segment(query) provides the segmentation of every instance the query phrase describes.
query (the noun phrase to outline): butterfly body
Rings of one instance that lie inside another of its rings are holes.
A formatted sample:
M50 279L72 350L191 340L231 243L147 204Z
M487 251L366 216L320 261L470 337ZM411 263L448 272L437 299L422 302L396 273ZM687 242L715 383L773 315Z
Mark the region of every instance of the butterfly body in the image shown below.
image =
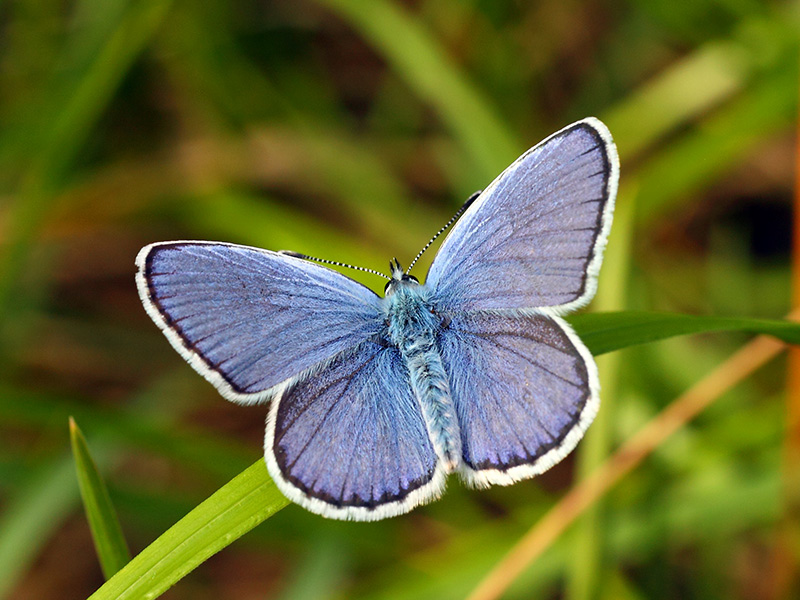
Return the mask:
M399 515L442 495L448 474L455 472L469 486L507 485L542 473L564 458L576 445L599 410L599 379L592 355L560 315L585 305L592 298L611 222L619 172L617 153L607 128L592 117L566 127L527 151L478 195L471 198L438 251L422 285L394 261L384 297L340 273L293 253L284 253L220 242L186 241L154 243L142 249L137 258L137 286L146 311L188 363L230 400L244 405L270 401L264 444L265 463L274 482L287 497L323 517L368 521Z
M429 289L412 279L405 280L401 278L392 280L387 287L387 295L384 300L386 307L388 326L388 340L398 348L406 367L414 394L422 409L429 435L437 455L443 462L448 473L459 466L461 447L456 412L451 398L447 374L443 367L437 341L440 331L446 326L447 318L439 314L431 303Z

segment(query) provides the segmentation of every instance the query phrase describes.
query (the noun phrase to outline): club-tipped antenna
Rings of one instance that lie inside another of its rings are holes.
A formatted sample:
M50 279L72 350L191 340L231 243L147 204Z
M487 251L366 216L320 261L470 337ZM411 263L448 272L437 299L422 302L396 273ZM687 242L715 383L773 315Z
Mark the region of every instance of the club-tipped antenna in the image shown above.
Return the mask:
M337 261L315 257L288 250L281 250L277 253L293 257L325 264L328 264L369 273L379 276L387 280L391 280L391 278L380 272L372 269L353 265Z
M482 190L478 190L471 195L461 207L441 229L433 236L412 261L405 273L408 274L412 268L425 251L431 246L433 242L445 232L469 207L482 192Z

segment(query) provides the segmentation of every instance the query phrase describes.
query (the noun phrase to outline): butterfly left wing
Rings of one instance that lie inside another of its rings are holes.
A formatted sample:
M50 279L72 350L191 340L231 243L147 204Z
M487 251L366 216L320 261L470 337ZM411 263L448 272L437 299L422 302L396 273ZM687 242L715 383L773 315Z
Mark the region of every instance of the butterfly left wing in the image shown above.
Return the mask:
M292 256L251 247L215 242L178 241L153 244L143 248L137 257L137 286L145 308L176 350L228 400L248 404L270 399L279 384L328 360L337 354L356 346L379 331L384 319L378 296L366 287L335 271Z
M447 327L440 332L438 342L462 436L462 476L470 485L509 484L542 473L558 462L573 449L596 414L599 402L597 368L588 350L564 321L557 316L499 314L486 311L454 314Z
M439 496L444 488L445 472L429 438L423 414L411 388L408 371L396 347L385 345L375 338L338 355L308 378L287 382L277 393L270 410L265 441L265 455L270 475L287 497L311 511L330 518L368 521L399 515Z

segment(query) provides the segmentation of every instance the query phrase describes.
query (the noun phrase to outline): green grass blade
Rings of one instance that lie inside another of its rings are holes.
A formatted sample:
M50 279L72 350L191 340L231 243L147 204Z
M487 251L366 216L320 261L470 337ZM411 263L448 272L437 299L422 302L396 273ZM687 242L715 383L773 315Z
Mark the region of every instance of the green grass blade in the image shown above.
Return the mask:
M146 598L153 600L208 558L231 543L287 505L289 501L279 492L267 473L264 461L259 460L208 498L146 548L91 596L91 600L118 600Z
M598 286L593 308L599 311L617 311L625 308L627 293L631 283L632 251L635 234L634 217L638 198L636 184L629 179L620 189L615 210L615 224L610 236L611 242L605 253L604 275ZM565 584L565 599L570 600L588 600L597 596L597 590L602 586L607 556L602 533L607 524L607 511L606 500L602 499L589 508L574 526L570 569ZM617 403L620 393L620 372L624 357L617 352L597 358L598 373L603 385L603 403L577 452L576 459L576 478L581 479L587 477L605 461L612 450L618 410Z
M777 320L711 316L700 316L665 313L625 311L623 312L593 313L577 315L569 318L570 323L593 354L598 355L636 345L688 334L729 331L736 331L771 335L788 343L800 344L800 324Z
M85 510L98 556L104 576L108 579L130 561L130 553L108 491L88 448L85 438L72 417L69 419L70 435L72 450L75 461L79 486Z

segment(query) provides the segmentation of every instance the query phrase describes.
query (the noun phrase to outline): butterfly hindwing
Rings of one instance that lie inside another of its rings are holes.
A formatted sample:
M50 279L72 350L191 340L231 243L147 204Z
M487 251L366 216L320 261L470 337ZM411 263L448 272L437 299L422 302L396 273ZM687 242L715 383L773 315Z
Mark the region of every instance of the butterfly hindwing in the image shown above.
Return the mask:
M258 402L269 398L278 384L360 343L377 332L383 319L378 296L367 288L337 272L285 254L243 246L213 242L165 242L144 247L137 258L137 285L145 308L178 352L228 399L244 403Z
M501 174L474 202L454 226L431 265L426 282L439 308L444 311L515 309L553 307L555 312L563 313L587 303L595 293L596 278L610 225L618 177L618 158L608 130L600 121L590 118L571 125L551 136L524 154Z
M558 317L543 315L508 315L478 311L455 315L439 337L443 363L449 375L450 390L458 417L462 440L462 474L468 483L475 485L507 484L536 475L550 468L572 450L594 417L598 407L598 383L596 366L588 351L566 323Z
M439 496L444 486L445 475L430 441L421 409L412 391L408 373L396 348L375 341L367 341L355 348L341 353L308 377L288 383L278 394L271 407L265 441L265 452L270 473L285 495L313 512L337 519L375 520L404 513L418 505Z

